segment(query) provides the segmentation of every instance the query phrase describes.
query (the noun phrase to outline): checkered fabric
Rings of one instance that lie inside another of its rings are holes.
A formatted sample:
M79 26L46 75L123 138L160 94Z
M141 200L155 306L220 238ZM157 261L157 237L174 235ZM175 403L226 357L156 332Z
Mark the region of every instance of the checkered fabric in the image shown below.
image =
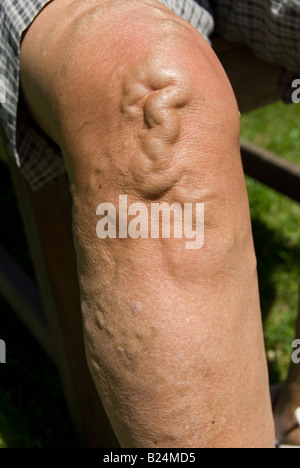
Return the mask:
M216 21L217 31L230 40L244 42L260 57L267 61L275 63L283 67L283 71L281 84L284 100L290 102L293 90L290 85L295 77L290 72L300 75L300 0L159 0L164 4L189 22L208 40L214 30ZM0 118L6 134L10 151L32 188L36 190L65 173L65 167L59 150L34 124L20 107L17 121L19 86L19 45L22 34L41 10L51 0L1 0L0 5Z
M17 119L19 88L19 57L21 36L37 15L50 0L1 0L0 5L0 118L7 138L9 154L15 159L32 188L37 189L41 187L46 183L62 175L65 171L64 163L59 151L37 131L26 114L21 112L17 123Z
M210 0L216 22L216 29L218 33L230 41L234 41L247 44L258 57L267 62L275 63L283 68L279 84L284 102L291 103L291 97L294 90L291 85L295 79L300 77L300 0Z

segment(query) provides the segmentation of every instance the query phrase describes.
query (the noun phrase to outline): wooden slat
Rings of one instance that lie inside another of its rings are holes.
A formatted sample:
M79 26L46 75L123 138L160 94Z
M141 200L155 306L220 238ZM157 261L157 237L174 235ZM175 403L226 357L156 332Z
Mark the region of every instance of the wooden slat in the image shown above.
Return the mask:
M219 37L215 37L212 41L212 45L222 64L229 78L235 92L241 113L245 113L259 107L264 106L280 99L280 94L278 86L279 70L276 65L266 63L254 56L248 47L237 43L231 43Z
M13 310L27 327L35 338L47 353L52 360L54 359L54 353L52 340L50 335L39 292L34 282L27 276L7 253L0 247L0 293Z
M241 143L241 150L244 169L246 174L298 202L300 202L300 166L292 163L268 151L242 140Z

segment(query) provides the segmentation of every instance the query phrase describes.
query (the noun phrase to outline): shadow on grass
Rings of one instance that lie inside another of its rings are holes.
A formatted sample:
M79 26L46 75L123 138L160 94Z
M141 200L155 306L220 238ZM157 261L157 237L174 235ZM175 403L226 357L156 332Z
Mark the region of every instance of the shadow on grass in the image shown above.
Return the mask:
M7 356L7 364L0 364L0 437L8 448L53 448L74 447L76 442L62 390L59 375L54 365L15 315L4 300L0 297L0 338L6 342ZM15 196L11 184L9 170L0 162L0 244L14 259L26 273L34 279L34 273Z
M20 216L16 199L14 193L9 172L6 166L2 163L0 163L0 244L16 261L27 273L30 277L34 279L34 271L30 257L24 232L22 221Z
M263 323L265 324L268 319L270 320L269 315L276 298L276 273L279 271L294 271L300 280L300 248L290 245L286 237L280 235L280 232L272 230L265 225L261 220L257 219L252 219L253 233L256 253L258 261L258 272ZM271 383L277 383L280 379L276 363L268 363Z
M1 318L0 324L1 338L5 340L7 351L6 364L0 364L1 385L0 392L0 433L8 448L67 448L76 446L75 438L63 394L58 373L54 365L48 358L26 329L16 317L3 300L0 300Z

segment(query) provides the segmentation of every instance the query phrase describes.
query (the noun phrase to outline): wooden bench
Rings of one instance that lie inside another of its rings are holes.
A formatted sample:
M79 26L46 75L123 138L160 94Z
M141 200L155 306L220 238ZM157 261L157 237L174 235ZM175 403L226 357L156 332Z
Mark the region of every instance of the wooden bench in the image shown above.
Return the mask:
M67 176L35 193L31 191L13 161L7 159L3 131L0 138L0 155L9 166L13 184L24 225L29 248L36 274L38 285L34 284L6 253L0 248L0 293L8 302L56 364L59 370L71 415L81 444L90 447L115 447L117 444L89 373L85 357L75 254L72 237L71 204ZM278 70L275 66L266 64L255 58L245 46L229 43L220 38L214 38L213 46L229 76L236 94L241 112L245 112L270 103L279 99L277 84ZM246 173L271 187L300 202L300 167L289 163L276 156L242 141L242 155Z

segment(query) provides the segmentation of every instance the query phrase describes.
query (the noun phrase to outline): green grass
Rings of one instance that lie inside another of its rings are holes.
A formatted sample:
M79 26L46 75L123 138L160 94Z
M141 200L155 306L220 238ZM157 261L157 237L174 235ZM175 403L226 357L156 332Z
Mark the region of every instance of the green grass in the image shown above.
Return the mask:
M295 333L295 322L298 310L300 271L300 205L247 177L247 182L255 242L257 254L265 337L271 380L275 382L286 378L292 350L291 346ZM300 105L286 106L280 102L260 109L242 117L242 137L260 146L264 147L293 162L300 164Z
M0 448L7 448L7 446L5 440L4 441L1 435L0 436Z
M74 447L75 443L57 372L53 365L13 314L5 302L0 299L0 338L7 340L7 365L0 365L0 448L7 447L17 448L22 447ZM271 381L276 382L286 377L291 354L291 344L294 337L294 327L298 304L298 288L300 277L300 205L247 178L247 184L250 202L258 264L265 338ZM290 160L300 164L300 105L288 106L279 103L256 111L242 118L242 137L269 149ZM0 165L0 244L4 246L33 277L33 272L15 202L6 169Z
M242 116L242 137L255 143L260 146L268 149L286 158L291 161L300 164L300 104L287 106L280 102L256 110L246 115Z

